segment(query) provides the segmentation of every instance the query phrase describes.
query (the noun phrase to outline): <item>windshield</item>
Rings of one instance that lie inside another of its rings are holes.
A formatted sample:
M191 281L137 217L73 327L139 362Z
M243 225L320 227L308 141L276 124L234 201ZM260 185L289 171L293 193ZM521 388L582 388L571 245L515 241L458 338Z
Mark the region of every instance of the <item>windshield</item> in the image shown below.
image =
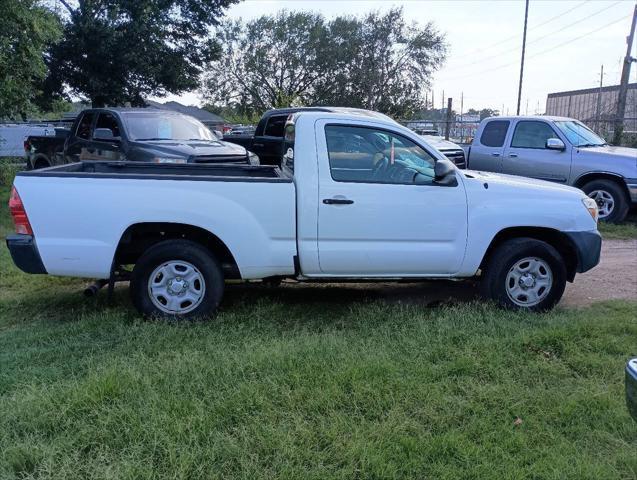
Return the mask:
M596 134L583 124L574 120L569 120L567 121L556 121L555 123L558 128L568 139L575 147L596 146L605 145L606 143L603 139Z
M128 129L128 134L131 139L139 141L148 140L217 140L207 127L194 118L185 115L175 114L160 114L150 113L126 113L124 115Z

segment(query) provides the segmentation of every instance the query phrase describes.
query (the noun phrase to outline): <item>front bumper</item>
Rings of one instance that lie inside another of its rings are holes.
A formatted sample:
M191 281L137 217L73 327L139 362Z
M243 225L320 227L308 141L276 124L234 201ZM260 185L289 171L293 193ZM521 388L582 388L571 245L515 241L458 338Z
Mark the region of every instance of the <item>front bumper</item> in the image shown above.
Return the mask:
M46 274L47 272L43 264L36 245L33 235L18 234L6 236L6 243L14 263L19 269L26 273L39 274Z
M628 409L632 417L637 421L637 357L628 362L626 369L625 385L626 391L626 400Z
M625 179L626 185L629 193L630 199L632 203L637 203L637 179L627 179L629 178Z
M577 266L576 271L579 273L585 272L592 269L599 263L601 250L602 238L598 231L585 231L581 232L565 232L565 233L575 248L577 256Z

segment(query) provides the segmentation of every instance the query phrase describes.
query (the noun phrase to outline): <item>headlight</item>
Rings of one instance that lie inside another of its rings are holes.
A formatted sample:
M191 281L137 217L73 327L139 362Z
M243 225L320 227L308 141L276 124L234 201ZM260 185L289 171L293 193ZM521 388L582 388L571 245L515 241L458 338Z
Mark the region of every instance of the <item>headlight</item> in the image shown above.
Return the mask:
M598 210L596 201L589 197L587 197L582 199L583 204L590 214L595 221L596 223L598 220Z
M162 163L160 164L169 163L173 163L180 164L187 163L187 159L183 158L173 157L154 157L153 160L154 163Z
M260 165L260 161L259 157L255 154L251 152L248 152L248 156L249 164L252 165Z

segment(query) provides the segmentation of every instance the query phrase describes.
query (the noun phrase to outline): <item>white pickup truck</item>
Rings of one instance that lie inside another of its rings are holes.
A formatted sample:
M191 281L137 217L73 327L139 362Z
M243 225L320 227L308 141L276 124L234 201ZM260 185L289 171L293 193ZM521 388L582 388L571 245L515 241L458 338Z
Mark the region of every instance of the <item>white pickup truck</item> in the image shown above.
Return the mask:
M166 165L120 162L83 162L17 174L10 203L17 234L6 238L15 264L25 272L116 280L129 279L132 300L142 314L181 317L211 314L221 302L225 279L246 279L318 281L481 278L481 293L504 307L531 310L548 310L560 300L567 281L598 264L601 246L595 202L575 188L525 178L459 170L415 132L372 112L302 112L288 118L280 167L239 165ZM135 265L128 274L123 266Z

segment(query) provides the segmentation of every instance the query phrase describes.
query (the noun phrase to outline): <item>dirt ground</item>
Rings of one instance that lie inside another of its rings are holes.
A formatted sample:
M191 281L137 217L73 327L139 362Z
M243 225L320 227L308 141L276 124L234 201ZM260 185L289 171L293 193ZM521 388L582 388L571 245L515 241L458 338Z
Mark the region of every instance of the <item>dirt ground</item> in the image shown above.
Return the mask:
M301 284L285 282L280 288L269 289L258 286L232 287L227 290L226 301L232 302L233 294L248 288L255 288L262 294L275 296L282 302L310 301L343 303L369 299L382 299L390 302L403 303L415 303L433 306L443 303L465 302L477 298L477 286L475 282L432 281L416 283L359 283L337 284ZM583 306L599 301L613 299L637 299L637 240L605 240L603 244L600 264L591 271L576 276L574 283L568 284L560 306Z

